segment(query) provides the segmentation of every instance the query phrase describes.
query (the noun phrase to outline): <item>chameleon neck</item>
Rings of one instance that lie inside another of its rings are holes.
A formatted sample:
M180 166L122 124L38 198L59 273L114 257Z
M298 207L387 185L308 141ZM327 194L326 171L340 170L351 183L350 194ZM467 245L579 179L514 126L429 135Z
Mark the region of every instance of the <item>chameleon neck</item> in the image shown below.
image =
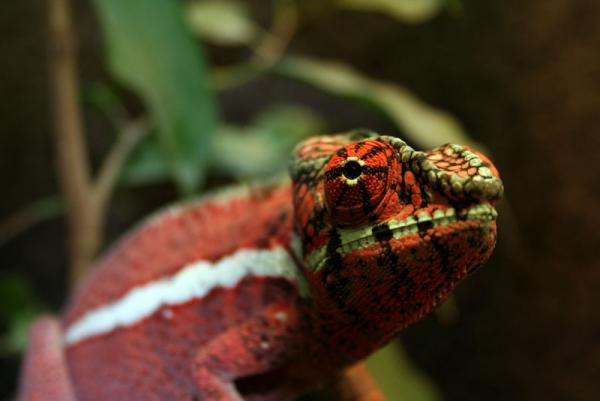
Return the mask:
M399 322L406 320L402 315L400 305L379 305L375 299L368 300L362 299L372 306L366 307L353 303L342 304L330 298L323 287L313 285L312 297L307 307L307 315L310 321L311 336L314 340L313 354L319 362L325 363L322 357L326 356L330 365L334 367L346 366L364 358L383 345L393 339L399 330ZM386 311L382 313L373 313L373 311L382 309Z

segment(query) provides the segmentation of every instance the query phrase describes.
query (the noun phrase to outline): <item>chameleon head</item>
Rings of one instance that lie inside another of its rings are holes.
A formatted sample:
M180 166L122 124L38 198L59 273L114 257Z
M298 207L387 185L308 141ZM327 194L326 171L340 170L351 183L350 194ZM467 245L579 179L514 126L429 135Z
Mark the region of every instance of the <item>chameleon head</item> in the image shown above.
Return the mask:
M359 131L341 135L308 139L296 147L291 167L295 213L295 229L302 242L305 272L314 296L336 311L337 316L344 316L362 325L365 329L393 335L431 310L465 277L488 259L496 242L496 214L494 204L502 195L503 187L496 168L485 156L466 146L446 145L427 152L416 151L398 138Z

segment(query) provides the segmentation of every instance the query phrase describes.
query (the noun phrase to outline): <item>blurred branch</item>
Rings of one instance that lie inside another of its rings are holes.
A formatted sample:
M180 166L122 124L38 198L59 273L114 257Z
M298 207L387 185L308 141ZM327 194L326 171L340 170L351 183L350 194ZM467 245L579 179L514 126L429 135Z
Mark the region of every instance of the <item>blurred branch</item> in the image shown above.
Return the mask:
M277 62L289 44L296 31L298 23L298 13L297 6L294 0L276 0L274 6L274 13L273 22L270 31L266 33L260 45L255 48L254 54L250 61L257 66L267 69Z
M107 204L116 186L118 176L126 160L133 150L144 137L149 130L150 125L145 117L125 125L117 142L106 157L96 179L93 192L93 199L94 207L99 210L99 215L104 216ZM57 195L51 195L35 201L5 217L0 222L0 247L34 226L46 220L54 218L65 212L65 206L62 198Z
M51 74L52 94L54 110L54 130L58 169L68 211L67 215L69 227L70 281L74 282L84 271L89 264L99 244L99 239L93 228L97 216L90 212L91 205L89 196L90 180L90 168L86 155L82 119L78 101L79 90L70 6L68 0L48 0L49 24L49 44L50 50L49 59Z
M117 142L106 157L98 173L93 190L93 197L94 205L100 215L104 216L108 202L116 185L118 176L126 160L131 153L149 131L150 124L146 117L141 118L124 124Z
M0 247L24 232L33 226L43 221L57 216L64 212L64 205L61 198L55 195L40 199L14 212L0 221Z
M59 175L66 207L69 233L69 281L72 285L82 276L91 264L102 242L103 232L103 225L107 204L113 192L119 172L126 159L147 131L147 121L143 119L126 124L117 142L106 158L100 169L97 180L92 179L87 155L82 115L79 105L79 85L77 75L76 50L69 0L48 0L49 24L49 61L51 73L55 144ZM28 208L15 214L0 226L0 235L3 228L8 239L39 221L45 214L35 213L36 208Z
M214 69L213 78L214 87L218 90L223 90L232 87L240 85L254 78L258 75L267 71L280 60L296 31L298 22L298 12L295 0L274 0L273 20L270 31L264 32L262 39L253 49L253 54L249 59L237 65L218 68Z

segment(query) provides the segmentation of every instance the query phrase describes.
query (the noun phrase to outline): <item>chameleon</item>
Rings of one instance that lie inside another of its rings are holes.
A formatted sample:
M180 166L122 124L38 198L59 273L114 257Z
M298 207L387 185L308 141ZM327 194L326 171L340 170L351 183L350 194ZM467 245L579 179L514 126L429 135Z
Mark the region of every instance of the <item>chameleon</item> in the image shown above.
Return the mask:
M154 400L195 401L291 401L308 390L329 384L338 390L333 399L365 401L383 400L380 391L368 387L361 360L396 337L401 330L425 316L444 300L457 285L489 259L497 239L495 203L502 197L503 185L496 168L486 156L468 146L448 144L429 151L417 151L398 138L359 129L345 133L307 138L293 150L287 179L224 190L185 204L170 207L145 220L98 260L88 277L77 287L61 318L46 316L33 323L28 350L23 363L18 400L85 401Z

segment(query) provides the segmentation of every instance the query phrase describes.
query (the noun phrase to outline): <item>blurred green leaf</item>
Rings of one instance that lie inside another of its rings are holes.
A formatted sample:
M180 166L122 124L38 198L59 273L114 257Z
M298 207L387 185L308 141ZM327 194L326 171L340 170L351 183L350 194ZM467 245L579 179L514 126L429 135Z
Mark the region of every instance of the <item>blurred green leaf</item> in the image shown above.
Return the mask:
M440 401L442 398L439 391L431 380L414 366L403 349L399 341L395 341L377 352L367 359L367 366L369 370L374 376L385 395L387 399L397 401Z
M186 21L191 30L205 40L222 45L250 45L255 41L261 30L259 27L251 18L246 4L240 1L228 0L210 0L198 1L188 1L185 6L185 11Z
M28 338L31 326L36 317L40 315L41 311L25 310L22 313L9 322L8 329L2 340L1 352L5 354L15 354L24 352L27 347Z
M0 277L0 318L2 326L6 328L0 339L0 352L4 354L21 352L25 349L29 328L33 319L41 313L42 309L36 299L32 288L29 282L22 276L14 274L15 275L4 275Z
M147 136L136 149L127 162L124 167L120 179L121 183L128 185L142 185L160 182L168 180L170 176L170 167L168 162L162 152L157 136L154 133Z
M337 0L340 7L352 9L360 11L373 11L385 13L401 21L411 23L417 23L422 22L432 17L441 9L444 4L445 0Z
M182 193L189 194L197 190L202 183L204 177L216 124L215 110L202 54L183 24L180 5L170 0L94 0L100 18L108 47L108 56L110 68L115 77L142 97L157 127L159 149L173 177Z
M373 105L386 114L404 134L422 148L431 148L448 142L459 143L472 143L457 120L449 114L429 106L420 100L406 89L396 84L378 81L365 77L347 65L337 62L317 60L305 57L284 57L281 62L274 67L275 71L283 75L308 83L337 96L343 96L363 100Z
M103 83L97 82L86 84L83 89L83 100L91 105L91 106L103 111L113 109L116 107L121 105L121 101L113 89L109 86Z
M308 136L322 131L324 124L321 118L308 109L297 106L288 105L278 106L267 110L256 118L248 127L238 127L227 125L222 127L215 139L215 167L220 172L239 178L243 178L265 176L284 171L287 167L292 149L300 140Z

